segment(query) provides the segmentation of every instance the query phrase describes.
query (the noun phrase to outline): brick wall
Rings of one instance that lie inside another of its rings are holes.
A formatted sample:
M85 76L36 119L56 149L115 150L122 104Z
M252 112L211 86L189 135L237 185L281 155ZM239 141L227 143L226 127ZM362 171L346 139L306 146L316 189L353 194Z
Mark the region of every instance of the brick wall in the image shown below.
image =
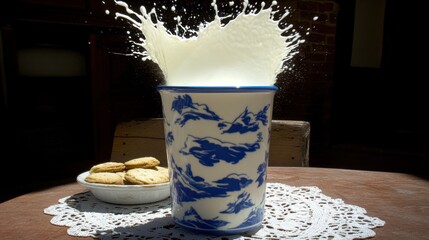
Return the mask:
M294 65L291 70L286 71L278 77L277 85L279 89L275 99L275 106L273 115L273 119L300 120L310 121L311 125L311 130L310 165L324 165L316 158L311 157L316 156L326 148L329 144L329 132L331 113L331 102L333 79L335 47L336 27L336 20L338 9L338 4L332 0L294 0L292 1L279 1L279 5L291 6L292 13L286 20L294 25L294 28L302 34L305 41L299 48L299 53L291 60Z

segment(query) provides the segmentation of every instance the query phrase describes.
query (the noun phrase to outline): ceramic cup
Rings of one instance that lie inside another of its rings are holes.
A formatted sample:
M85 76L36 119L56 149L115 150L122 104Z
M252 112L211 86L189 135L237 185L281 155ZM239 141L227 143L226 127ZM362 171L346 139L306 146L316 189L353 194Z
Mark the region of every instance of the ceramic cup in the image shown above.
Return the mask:
M254 230L261 226L264 216L264 208L266 184L266 173L268 162L270 134L273 105L273 100L277 87L273 86L251 87L189 87L159 86L158 90L161 96L163 110L167 157L170 171L170 180L172 207L172 216L176 224L189 230L213 234L233 234Z

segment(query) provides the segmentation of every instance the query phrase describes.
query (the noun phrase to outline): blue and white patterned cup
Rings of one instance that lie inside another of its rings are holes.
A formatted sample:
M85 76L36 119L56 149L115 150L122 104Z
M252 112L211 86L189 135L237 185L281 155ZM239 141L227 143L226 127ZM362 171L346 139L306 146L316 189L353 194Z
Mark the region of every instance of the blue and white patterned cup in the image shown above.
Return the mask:
M190 230L214 234L235 234L257 229L262 223L264 216L264 210L266 183L266 172L268 164L270 134L273 104L273 100L277 87L273 86L249 87L191 87L159 86L158 90L162 100L166 141L166 147L170 176L172 208L172 216L176 224Z

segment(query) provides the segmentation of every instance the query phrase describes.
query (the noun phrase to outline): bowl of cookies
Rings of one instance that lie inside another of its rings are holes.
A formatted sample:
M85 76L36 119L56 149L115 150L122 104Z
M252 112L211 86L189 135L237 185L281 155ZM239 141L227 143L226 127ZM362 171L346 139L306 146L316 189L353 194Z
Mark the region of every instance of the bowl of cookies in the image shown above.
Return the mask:
M93 166L87 171L82 173L77 176L77 182L89 189L96 198L105 202L117 204L143 204L155 202L163 200L170 196L169 175L167 168L159 166L160 162L156 158L150 157L143 157L129 160L125 162L105 162Z

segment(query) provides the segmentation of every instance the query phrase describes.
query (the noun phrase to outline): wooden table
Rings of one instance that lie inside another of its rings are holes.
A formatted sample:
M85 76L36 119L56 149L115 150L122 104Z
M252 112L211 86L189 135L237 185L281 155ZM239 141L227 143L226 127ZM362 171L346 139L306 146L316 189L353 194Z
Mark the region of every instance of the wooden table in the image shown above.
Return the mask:
M268 182L279 182L294 186L318 186L324 194L333 198L342 198L345 203L359 206L367 209L367 215L377 217L385 221L385 226L375 229L377 239L429 239L429 181L412 175L397 173L363 171L321 168L282 167L270 167L268 173ZM52 216L43 214L44 208L57 203L57 199L87 190L76 183L72 183L47 189L42 191L26 194L0 204L0 239L80 239L80 238L68 236L66 232L67 228L49 224Z

